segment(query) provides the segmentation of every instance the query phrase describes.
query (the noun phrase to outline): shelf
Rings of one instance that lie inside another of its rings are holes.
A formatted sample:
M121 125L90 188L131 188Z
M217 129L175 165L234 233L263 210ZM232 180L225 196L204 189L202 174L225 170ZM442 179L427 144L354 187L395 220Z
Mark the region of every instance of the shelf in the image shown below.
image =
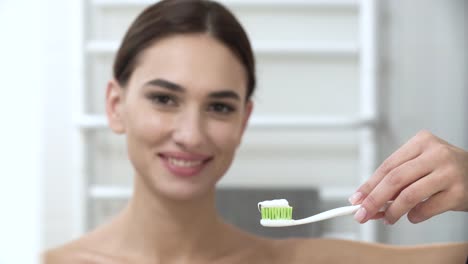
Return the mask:
M358 8L360 4L360 0L287 0L289 1L281 0L221 0L220 2L226 5L231 6L242 6L249 7L262 6L285 7L305 7L348 8ZM149 5L155 3L155 1L145 0L93 0L92 5L99 7L144 7Z
M350 188L352 187L325 187L327 188L323 188L319 189L319 195L320 199L328 201L331 200L340 200L347 201L348 198L356 191L356 187Z
M371 119L347 116L318 116L314 117L306 116L252 116L249 122L249 127L256 129L284 128L305 129L352 129L364 127L374 126L374 121Z
M82 129L104 129L108 128L108 124L107 119L104 115L81 115L75 122L78 127Z
M95 185L89 187L88 192L88 197L95 199L127 199L131 197L132 193L132 188L123 186L113 186ZM342 200L347 201L347 199L352 193L355 189L348 187L325 187L323 188L319 188L319 196L321 200L329 201L330 200Z
M313 45L302 43L282 43L278 44L264 43L253 44L254 53L261 55L311 55L334 56L357 56L359 53L359 47L357 43L325 43ZM85 48L88 54L97 55L113 55L117 50L119 46L119 42L113 41L95 41L89 41Z
M320 235L321 238L324 238L341 239L348 240L358 240L359 237L357 233L356 235L356 232L325 232Z
M255 129L288 129L292 128L297 129L354 129L364 127L371 127L375 125L375 121L371 118L350 117L342 116L319 116L315 117L303 116L254 116L249 121L248 127ZM76 120L76 125L80 128L85 130L94 129L107 129L108 125L106 116L100 115L84 115Z
M88 196L95 199L129 199L132 193L132 188L128 187L104 186L90 186L88 189Z

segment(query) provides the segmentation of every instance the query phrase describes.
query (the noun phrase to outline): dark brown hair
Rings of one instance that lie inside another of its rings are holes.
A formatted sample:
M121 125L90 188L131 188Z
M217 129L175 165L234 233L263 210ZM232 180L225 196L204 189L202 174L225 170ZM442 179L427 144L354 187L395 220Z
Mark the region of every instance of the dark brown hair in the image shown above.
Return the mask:
M117 53L113 69L114 78L118 81L121 86L126 86L136 66L139 55L144 50L157 41L168 36L179 34L198 33L206 33L213 37L228 47L239 60L245 68L247 75L247 95L246 100L250 98L254 91L256 82L255 71L255 65L253 53L248 37L242 26L231 12L221 4L208 0L163 0L146 8L136 19L129 28L124 37L121 45Z

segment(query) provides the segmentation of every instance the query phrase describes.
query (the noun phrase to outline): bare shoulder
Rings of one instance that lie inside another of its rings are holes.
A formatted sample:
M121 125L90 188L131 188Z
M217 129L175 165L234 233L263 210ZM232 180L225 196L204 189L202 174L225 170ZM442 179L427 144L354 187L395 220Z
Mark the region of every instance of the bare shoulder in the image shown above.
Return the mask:
M53 264L64 263L75 264L90 263L88 264L95 263L100 263L95 261L93 263L92 253L85 249L79 246L76 242L74 242L55 248L48 250L42 254L42 264Z
M274 258L289 259L288 263L341 263L346 261L346 263L361 263L357 261L355 262L348 258L357 255L363 256L356 251L363 250L367 245L356 242L344 240L326 239L300 239L296 238L294 239L277 240L275 252L279 255Z
M468 243L458 243L436 244L412 246L398 246L375 243L368 243L355 241L334 239L289 239L277 242L278 252L284 252L290 260L288 263L359 263L363 264L370 263L459 263L465 263L468 253Z
M101 251L98 250L85 240L80 239L58 247L48 250L42 254L41 259L43 264L101 264L106 263L125 264L129 263L122 259L118 259L112 256L105 254Z

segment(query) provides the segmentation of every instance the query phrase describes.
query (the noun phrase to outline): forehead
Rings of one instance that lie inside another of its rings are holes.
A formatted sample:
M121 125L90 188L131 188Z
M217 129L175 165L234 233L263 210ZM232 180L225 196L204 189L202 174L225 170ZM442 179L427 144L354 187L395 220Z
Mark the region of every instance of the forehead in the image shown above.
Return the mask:
M140 54L138 63L130 80L130 85L140 85L152 79L159 78L164 78L189 88L193 88L213 90L214 89L228 88L236 90L240 95L245 96L247 88L247 77L244 67L230 49L220 42L207 34L186 34L171 36L160 40L153 44Z

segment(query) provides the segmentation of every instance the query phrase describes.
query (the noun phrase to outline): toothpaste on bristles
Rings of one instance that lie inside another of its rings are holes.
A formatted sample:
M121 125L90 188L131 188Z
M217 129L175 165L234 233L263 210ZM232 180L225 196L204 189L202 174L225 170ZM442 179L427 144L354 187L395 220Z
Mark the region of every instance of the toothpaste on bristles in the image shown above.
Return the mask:
M288 220L292 219L292 214L293 208L291 207L286 199L276 199L274 200L269 200L261 202L258 203L258 207L259 211L261 214L262 219L277 220Z

